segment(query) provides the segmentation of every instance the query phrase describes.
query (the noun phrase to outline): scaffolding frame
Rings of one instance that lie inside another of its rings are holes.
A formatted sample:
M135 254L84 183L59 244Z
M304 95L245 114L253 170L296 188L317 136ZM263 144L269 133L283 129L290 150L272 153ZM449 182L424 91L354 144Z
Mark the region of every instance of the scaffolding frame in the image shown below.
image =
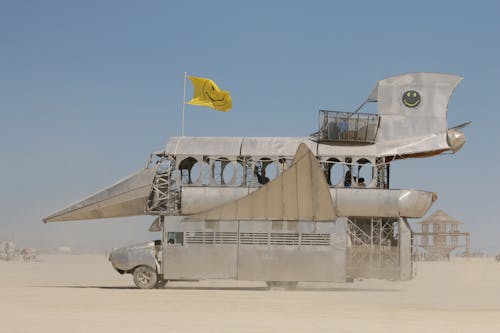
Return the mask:
M170 156L165 156L160 159L155 166L156 170L148 200L145 209L145 213L156 215L178 215L180 210L181 198L181 189L178 185L173 174L176 172L176 159Z
M372 217L370 218L349 218L347 224L347 230L350 242L350 251L348 255L348 275L354 278L376 278L399 279L400 269L399 230L399 219L391 218Z

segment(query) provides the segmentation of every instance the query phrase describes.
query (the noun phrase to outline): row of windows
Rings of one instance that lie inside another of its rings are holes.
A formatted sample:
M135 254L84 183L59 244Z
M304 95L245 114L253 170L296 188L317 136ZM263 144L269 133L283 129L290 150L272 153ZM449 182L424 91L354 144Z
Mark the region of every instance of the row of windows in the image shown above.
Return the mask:
M263 185L277 176L291 165L292 160L288 158L273 159L269 158L239 160L234 161L224 157L213 159L209 158L197 159L193 157L186 157L178 162L175 177L183 185L190 185L207 186L211 185L220 186L256 186ZM348 158L342 159L331 158L320 161L328 184L332 187L380 187L381 182L376 180L384 177L385 164L377 167L368 159L362 158L355 160Z

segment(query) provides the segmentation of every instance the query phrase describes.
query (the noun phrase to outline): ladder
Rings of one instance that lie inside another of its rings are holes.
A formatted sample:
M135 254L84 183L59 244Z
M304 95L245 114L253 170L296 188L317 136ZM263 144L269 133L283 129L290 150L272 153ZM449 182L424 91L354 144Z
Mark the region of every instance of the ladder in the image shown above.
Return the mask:
M156 171L149 197L145 209L145 213L156 215L178 215L180 208L180 199L181 197L180 188L177 183L175 175L176 173L176 168L175 159L171 157L164 157L155 165Z

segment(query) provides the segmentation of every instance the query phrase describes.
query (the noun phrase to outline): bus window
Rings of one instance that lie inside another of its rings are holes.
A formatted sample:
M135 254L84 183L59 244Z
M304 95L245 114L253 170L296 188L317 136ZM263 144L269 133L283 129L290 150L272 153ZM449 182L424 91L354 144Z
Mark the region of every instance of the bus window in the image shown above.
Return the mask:
M183 245L183 232L168 232L167 235L167 244L170 245L174 244L179 245Z

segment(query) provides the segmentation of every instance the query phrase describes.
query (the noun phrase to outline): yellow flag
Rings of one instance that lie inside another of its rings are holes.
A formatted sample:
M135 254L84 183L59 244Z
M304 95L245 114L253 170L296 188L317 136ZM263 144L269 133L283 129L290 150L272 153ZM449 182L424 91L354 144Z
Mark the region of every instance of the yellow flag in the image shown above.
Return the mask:
M228 112L232 107L232 100L229 92L221 90L211 79L189 76L189 78L193 84L194 88L194 93L193 97L187 104L210 107L220 111Z

